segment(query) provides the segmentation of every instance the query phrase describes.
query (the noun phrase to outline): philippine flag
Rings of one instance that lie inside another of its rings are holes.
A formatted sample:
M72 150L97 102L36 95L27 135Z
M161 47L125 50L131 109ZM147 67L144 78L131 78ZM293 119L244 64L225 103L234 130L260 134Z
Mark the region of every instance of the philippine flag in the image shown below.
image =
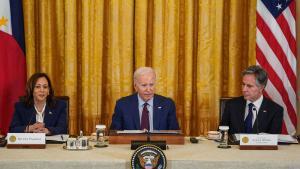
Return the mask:
M24 95L25 91L26 77L26 62L25 55L24 30L23 15L22 4L22 0L0 0L0 133L5 135L8 131L9 127L12 117L14 109L14 104L20 96Z

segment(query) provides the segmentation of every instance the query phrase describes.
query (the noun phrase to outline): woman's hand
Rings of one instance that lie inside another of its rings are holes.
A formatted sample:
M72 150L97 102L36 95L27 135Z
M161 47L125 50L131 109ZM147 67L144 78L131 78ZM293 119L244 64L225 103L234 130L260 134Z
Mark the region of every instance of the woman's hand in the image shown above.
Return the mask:
M50 135L51 133L47 128L43 127L44 128L40 128L37 132L36 130L36 133L45 133L46 135Z
M31 125L28 126L28 132L37 133L45 133L46 135L50 135L50 131L46 128L45 129L45 124L40 122L36 122L35 124Z

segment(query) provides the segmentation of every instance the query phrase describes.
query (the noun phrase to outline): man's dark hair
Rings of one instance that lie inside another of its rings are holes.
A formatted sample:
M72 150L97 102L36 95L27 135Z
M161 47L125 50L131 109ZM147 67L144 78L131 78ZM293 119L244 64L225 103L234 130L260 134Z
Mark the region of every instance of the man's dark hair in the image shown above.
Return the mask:
M259 66L257 65L252 65L254 66L250 66L247 68L242 72L242 76L243 76L247 75L252 74L254 75L256 80L256 84L259 86L261 86L265 87L267 83L268 79L268 75L266 71Z

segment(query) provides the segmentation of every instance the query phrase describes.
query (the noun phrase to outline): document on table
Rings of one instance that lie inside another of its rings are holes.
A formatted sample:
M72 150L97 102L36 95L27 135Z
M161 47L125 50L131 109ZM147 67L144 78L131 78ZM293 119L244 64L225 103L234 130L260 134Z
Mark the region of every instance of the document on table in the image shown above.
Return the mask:
M281 143L285 143L298 144L298 140L292 136L291 135L287 135L279 134L278 137L278 142Z
M143 130L120 130L116 132L118 133L116 134L138 134L145 133L145 131Z
M60 134L58 135L46 136L46 141L56 141L63 142L67 141L67 140L69 137L69 135L65 134Z
M182 132L179 130L151 130L150 129L149 134L179 134ZM118 133L116 134L138 134L147 133L146 131L142 130L121 130L116 132Z

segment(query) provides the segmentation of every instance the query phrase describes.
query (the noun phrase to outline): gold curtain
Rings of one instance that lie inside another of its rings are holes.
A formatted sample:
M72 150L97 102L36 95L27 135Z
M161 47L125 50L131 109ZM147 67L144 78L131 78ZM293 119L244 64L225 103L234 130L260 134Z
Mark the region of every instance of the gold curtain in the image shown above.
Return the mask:
M27 70L28 77L35 72L41 71L48 73L52 80L57 95L68 95L70 99L70 113L69 122L71 134L78 134L80 129L86 134L93 132L96 124L103 124L110 125L116 99L133 93L133 71L140 66L151 66L157 71L157 93L170 97L176 102L178 119L181 127L186 135L197 135L204 134L209 130L217 130L219 109L219 98L223 96L237 96L241 94L241 79L240 72L247 66L255 63L255 30L256 0L98 0L23 0L25 27Z

